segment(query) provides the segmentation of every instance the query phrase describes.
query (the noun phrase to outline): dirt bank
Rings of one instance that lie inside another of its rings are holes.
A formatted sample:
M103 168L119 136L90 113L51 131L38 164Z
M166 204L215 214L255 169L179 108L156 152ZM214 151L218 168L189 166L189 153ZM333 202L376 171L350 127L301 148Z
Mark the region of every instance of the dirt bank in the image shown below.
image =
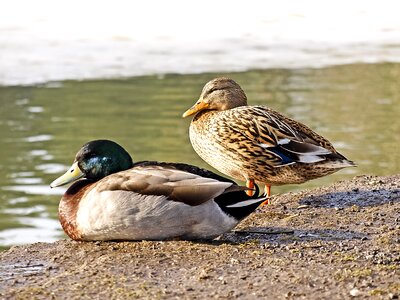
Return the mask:
M2 299L121 299L134 298L163 299L167 298L200 299L210 298L273 299L301 298L308 299L339 299L357 297L370 297L380 299L398 299L400 294L400 175L386 177L361 176L349 181L338 182L332 186L275 196L271 204L260 209L237 227L235 232L226 234L216 241L208 242L169 241L165 242L104 242L88 243L65 240L54 243L38 243L31 245L14 247L0 254L0 294Z

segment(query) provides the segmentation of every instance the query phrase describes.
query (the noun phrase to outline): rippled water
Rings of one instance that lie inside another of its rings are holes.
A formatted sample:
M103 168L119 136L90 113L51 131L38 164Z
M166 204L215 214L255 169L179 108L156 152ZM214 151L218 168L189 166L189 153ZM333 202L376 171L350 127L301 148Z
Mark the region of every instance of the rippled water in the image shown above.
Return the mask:
M142 77L120 80L54 82L40 86L24 87L0 87L0 136L2 145L0 149L0 246L55 240L63 236L57 217L57 206L64 189L49 189L49 183L68 168L81 145L92 139L105 138L116 140L129 151L135 160L181 161L209 168L193 151L188 139L188 121L180 116L198 97L204 83L221 74L203 74L199 75L169 75L162 77ZM400 142L400 64L365 64L316 69L255 71L230 74L247 92L250 104L261 104L268 105L308 125L331 140L340 152L358 163L359 167L346 169L333 175L298 186L273 187L273 194L291 190L323 185L359 174L371 174L386 175L400 172L399 146Z

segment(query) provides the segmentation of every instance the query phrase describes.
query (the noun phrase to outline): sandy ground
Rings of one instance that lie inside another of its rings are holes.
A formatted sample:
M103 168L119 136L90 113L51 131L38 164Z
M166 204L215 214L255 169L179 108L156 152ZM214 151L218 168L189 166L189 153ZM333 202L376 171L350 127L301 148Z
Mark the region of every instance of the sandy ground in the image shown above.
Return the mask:
M238 226L235 232L228 233L216 240L208 242L170 241L160 242L75 242L70 240L13 247L0 254L0 299L154 299L208 299L212 298L269 299L343 299L354 298L398 299L400 295L400 175L386 177L361 176L349 181L338 182L332 186L272 197L272 204L261 208Z

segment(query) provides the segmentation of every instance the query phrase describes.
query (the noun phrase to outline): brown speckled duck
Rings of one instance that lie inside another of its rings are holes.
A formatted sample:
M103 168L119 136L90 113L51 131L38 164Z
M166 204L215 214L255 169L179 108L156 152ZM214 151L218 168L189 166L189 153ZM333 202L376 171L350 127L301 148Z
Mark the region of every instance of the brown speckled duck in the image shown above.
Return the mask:
M246 94L234 80L227 78L216 78L207 83L204 87L198 101L184 113L183 117L195 115L190 125L190 139L194 149L202 159L224 174L239 180L246 181L247 187L253 188L255 183L265 184L265 193L269 198L271 185L297 184L333 173L345 167L356 166L353 162L348 160L342 155L338 153L329 141L316 133L307 126L265 106L248 106ZM248 190L249 195L253 194L252 190Z

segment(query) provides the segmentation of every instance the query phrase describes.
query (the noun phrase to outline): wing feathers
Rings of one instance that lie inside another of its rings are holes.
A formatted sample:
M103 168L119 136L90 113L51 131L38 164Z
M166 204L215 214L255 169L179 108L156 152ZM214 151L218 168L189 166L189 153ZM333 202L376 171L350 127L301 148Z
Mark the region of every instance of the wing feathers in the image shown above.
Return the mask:
M246 189L238 186L231 182L225 182L210 178L204 177L191 173L171 168L156 166L140 166L114 174L108 176L99 181L99 191L120 190L130 191L144 195L155 195L159 196L163 195L174 201L178 201L193 206L199 205L213 199L221 194L235 190L241 190Z
M253 151L259 151L270 152L264 156L268 157L272 154L278 158L270 162L276 167L281 167L296 163L315 163L324 161L335 160L340 156L329 142L306 126L266 107L260 106L248 106L237 108L226 112L226 117L220 127L224 128L228 127L232 130L241 134L244 137L239 141L244 145L242 149L256 149ZM237 120L234 122L230 121L233 119Z
M284 144L280 144L282 148L288 151L296 154L305 155L325 155L333 153L331 151L320 146L304 142L300 142L295 140L290 140L289 142Z

